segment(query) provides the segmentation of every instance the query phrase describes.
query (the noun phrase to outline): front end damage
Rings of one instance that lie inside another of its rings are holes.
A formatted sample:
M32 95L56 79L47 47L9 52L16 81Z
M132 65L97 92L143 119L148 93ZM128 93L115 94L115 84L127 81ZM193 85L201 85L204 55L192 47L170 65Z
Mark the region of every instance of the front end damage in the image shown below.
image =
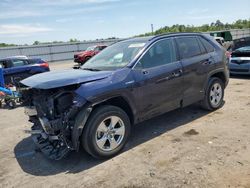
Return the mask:
M79 96L74 92L77 88L77 86L70 86L66 87L46 90L42 89L28 89L22 94L24 99L28 99L24 102L25 108L25 112L29 117L29 121L33 124L31 130L31 134L34 141L37 147L47 156L51 159L59 160L73 150L78 150L79 146L79 138L81 134L84 125L84 119L86 123L88 115L91 111L91 107L86 107L87 101L83 98ZM78 116L79 112L81 112L81 116ZM76 120L82 118L80 122Z

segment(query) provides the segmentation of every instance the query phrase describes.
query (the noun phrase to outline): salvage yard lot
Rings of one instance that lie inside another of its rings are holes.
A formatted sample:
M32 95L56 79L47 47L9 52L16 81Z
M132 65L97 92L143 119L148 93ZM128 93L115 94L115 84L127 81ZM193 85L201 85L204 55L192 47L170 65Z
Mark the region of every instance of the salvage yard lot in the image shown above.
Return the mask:
M51 161L35 150L34 146L27 132L31 128L21 107L13 110L0 109L0 187L123 187L245 187L250 188L250 77L235 77L230 79L230 83L225 92L225 104L223 108L212 113L202 110L196 105L174 111L145 122L134 127L130 140L122 154L109 160L96 160L82 151L78 153L71 153L67 158L60 161ZM56 70L73 67L73 63L69 61L51 64L51 69Z

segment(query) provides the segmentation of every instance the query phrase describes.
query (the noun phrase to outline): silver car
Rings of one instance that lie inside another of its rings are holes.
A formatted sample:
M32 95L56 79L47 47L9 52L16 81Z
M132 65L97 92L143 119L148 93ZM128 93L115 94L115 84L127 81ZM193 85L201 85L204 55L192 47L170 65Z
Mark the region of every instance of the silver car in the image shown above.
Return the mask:
M230 73L233 74L250 75L250 37L246 38L238 39L238 43L236 42L233 48L233 50L231 54L229 65L230 69Z

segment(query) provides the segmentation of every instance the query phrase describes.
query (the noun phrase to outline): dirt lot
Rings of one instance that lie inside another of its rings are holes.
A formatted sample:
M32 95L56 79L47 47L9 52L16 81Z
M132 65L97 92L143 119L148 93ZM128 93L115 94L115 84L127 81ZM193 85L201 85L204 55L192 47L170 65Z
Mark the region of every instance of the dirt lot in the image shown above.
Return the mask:
M196 105L174 111L148 121L134 127L132 136L123 153L116 157L110 160L104 161L94 159L82 151L78 153L73 153L67 158L60 161L52 161L47 159L40 153L35 151L32 141L27 132L30 127L22 107L12 110L4 109L0 109L0 187L94 187L127 187L125 188L146 187L245 187L250 188L250 78L232 78L225 94L225 104L223 108L217 111L210 113L202 110ZM74 63L70 62L65 62L51 65L52 69L60 69L69 67Z

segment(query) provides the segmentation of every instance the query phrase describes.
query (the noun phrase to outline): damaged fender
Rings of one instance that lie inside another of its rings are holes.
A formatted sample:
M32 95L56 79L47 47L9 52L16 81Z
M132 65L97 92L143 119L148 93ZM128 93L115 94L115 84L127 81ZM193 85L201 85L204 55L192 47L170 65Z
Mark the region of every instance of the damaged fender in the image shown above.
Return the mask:
M72 137L71 135L73 147L76 151L79 151L80 141L80 136L81 136L85 125L92 111L93 107L89 105L89 106L83 108L77 115L75 120L75 124L72 131Z

